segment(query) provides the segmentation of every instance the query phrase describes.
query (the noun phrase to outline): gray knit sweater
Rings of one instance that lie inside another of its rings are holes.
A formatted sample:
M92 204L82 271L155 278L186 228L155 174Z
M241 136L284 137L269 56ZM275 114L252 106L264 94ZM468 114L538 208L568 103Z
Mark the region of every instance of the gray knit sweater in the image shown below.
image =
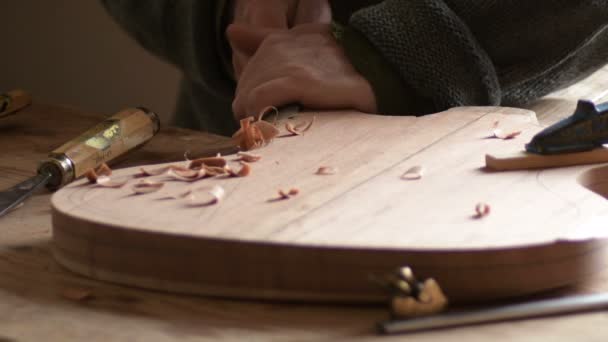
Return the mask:
M366 0L332 0L335 25L334 33L353 65L372 85L381 114L418 115L440 111L454 106L471 105L520 105L585 77L608 62L608 0L602 0ZM178 66L184 75L174 122L179 125L229 135L236 127L230 108L235 84L231 77L230 56L224 37L226 6L224 0L101 0L118 22L147 49Z

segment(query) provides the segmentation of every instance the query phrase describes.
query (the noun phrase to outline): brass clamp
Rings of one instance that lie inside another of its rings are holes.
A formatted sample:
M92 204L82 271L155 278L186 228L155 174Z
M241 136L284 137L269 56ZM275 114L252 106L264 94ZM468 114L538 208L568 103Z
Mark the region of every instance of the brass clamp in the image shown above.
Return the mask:
M448 300L438 283L432 278L428 278L422 282L418 281L410 267L405 266L399 268L393 272L381 278L374 278L374 280L390 290L390 310L392 317L396 319L426 316L438 313L443 311L447 308Z

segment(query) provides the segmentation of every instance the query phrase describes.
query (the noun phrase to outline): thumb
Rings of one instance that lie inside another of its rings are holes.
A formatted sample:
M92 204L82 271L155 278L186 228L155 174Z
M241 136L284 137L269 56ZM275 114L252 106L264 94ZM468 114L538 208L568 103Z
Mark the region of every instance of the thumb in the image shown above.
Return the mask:
M299 0L298 3L295 16L293 23L293 26L310 23L323 23L327 24L331 23L332 17L332 13L330 5L328 0Z

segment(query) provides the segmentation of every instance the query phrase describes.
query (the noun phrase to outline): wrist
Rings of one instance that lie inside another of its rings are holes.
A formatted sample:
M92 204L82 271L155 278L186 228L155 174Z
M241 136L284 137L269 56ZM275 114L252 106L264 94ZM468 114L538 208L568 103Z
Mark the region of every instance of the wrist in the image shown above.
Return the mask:
M336 40L342 47L346 56L354 67L369 83L371 87L375 98L376 107L379 114L399 115L418 112L419 101L416 100L416 94L403 80L397 69L391 66L366 37L362 33L351 27L341 25L332 21L332 34Z

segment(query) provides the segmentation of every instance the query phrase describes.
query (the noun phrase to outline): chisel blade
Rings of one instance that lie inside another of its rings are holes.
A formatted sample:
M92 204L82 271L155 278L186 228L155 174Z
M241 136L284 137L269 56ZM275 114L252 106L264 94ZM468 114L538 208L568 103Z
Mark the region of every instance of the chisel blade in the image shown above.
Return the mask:
M24 201L39 189L46 185L52 175L48 173L39 173L38 175L20 183L4 191L0 192L0 217L4 215Z

